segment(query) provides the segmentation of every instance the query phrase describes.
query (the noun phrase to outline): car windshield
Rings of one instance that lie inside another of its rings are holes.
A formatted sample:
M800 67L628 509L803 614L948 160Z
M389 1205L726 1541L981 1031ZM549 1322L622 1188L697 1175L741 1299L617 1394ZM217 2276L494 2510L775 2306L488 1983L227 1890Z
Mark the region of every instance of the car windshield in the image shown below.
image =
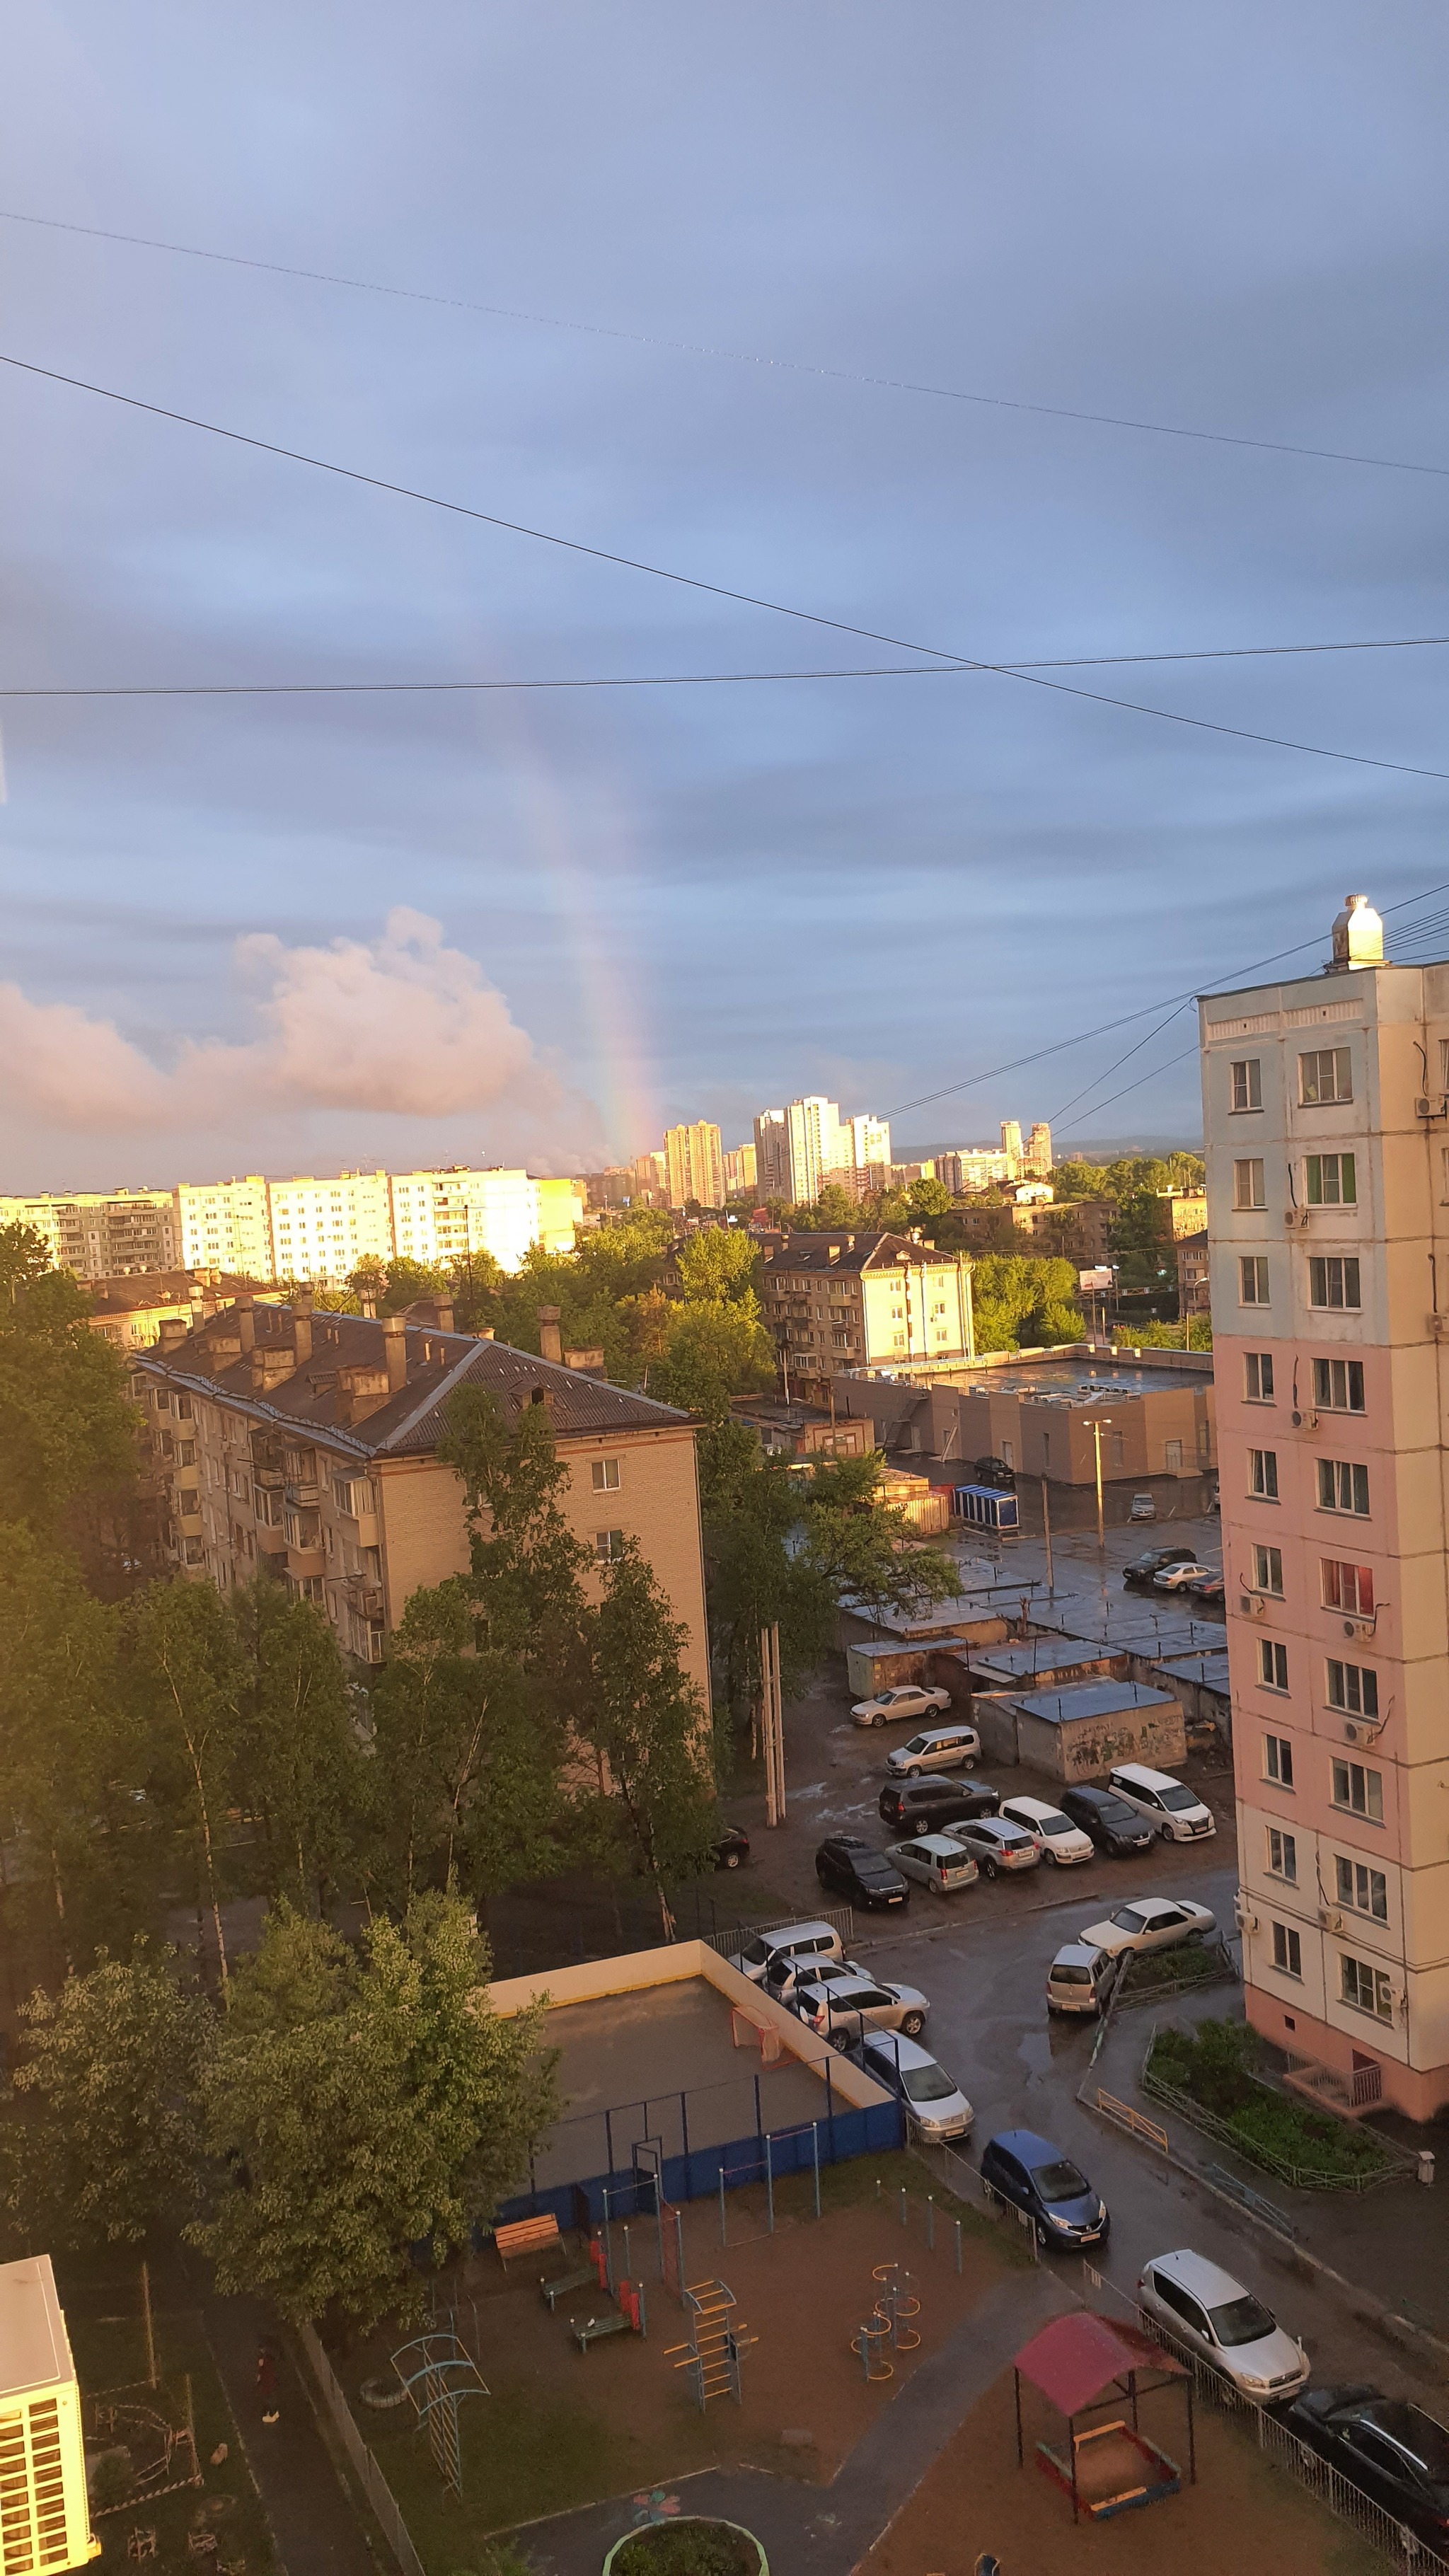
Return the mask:
M1207 2312L1216 2339L1221 2347L1228 2349L1261 2341L1276 2330L1276 2320L1252 2295L1245 2293L1235 2299Z
M1170 1810L1178 1811L1199 1806L1202 1802L1194 1792L1179 1783L1169 1788L1162 1788L1157 1794L1163 1807Z
M1096 1810L1100 1820L1105 1824L1117 1827L1123 1826L1136 1827L1139 1821L1135 1813L1124 1801L1104 1796Z
M1109 1919L1113 1926L1128 1932L1136 1932L1144 1929L1149 1918L1142 1912L1131 1906L1125 1906L1118 1909Z
M1379 2426L1419 2461L1431 2481L1440 2486L1449 2486L1449 2432L1413 2405L1390 2401L1376 2404L1366 2419Z
M742 1954L743 1958L752 1965L760 1965L773 1955L764 1939L758 1938L746 1948Z
M1032 2169L1031 2179L1042 2201L1049 2205L1071 2201L1091 2196L1091 2187L1082 2173L1069 2159L1061 2158L1051 2163Z
M868 1853L851 1855L851 1865L859 1878L893 1878L896 1873L891 1863L881 1857Z
M903 2070L902 2083L907 2098L913 2102L939 2102L953 2097L959 2089L939 2065L932 2064L924 2068Z
M1037 1829L1050 1836L1057 1836L1070 1833L1076 1830L1066 1815L1055 1811L1039 1817L1035 1820Z

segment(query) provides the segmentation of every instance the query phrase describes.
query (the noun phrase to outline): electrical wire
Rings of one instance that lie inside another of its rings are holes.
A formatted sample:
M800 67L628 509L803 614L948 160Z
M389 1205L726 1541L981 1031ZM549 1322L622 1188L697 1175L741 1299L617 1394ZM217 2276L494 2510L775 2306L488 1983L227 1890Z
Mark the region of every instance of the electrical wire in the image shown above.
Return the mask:
M1188 1007L1186 1001L1177 1003L1153 1029L1078 1091L1069 1101L1051 1113L1046 1123L1055 1129L1077 1103L1111 1077L1121 1066L1152 1043L1161 1032Z
M0 686L0 700L43 700L383 694L412 695L677 687L926 676L941 677L984 672L1004 677L1048 670L1414 649L1449 644L1449 635L1230 648L1184 649L1135 655L1091 655L1018 662L947 663L668 674L643 674L479 680L453 678L433 680L362 681L76 684Z
M1128 701L1009 665L996 665L753 594L490 513L330 461L0 352L0 363L37 379L57 383L287 461L296 462L370 489L413 500L463 518L709 595L919 654L958 669L990 671L1032 687L1207 732L1384 771L1449 782L1449 773L1280 737Z
M915 396L1116 428L1130 432L1442 478L1449 475L1449 467L1198 428L978 392L699 343L413 289L50 218L0 208L0 220L221 264L543 327L781 373L801 374L821 380L902 392Z
M1104 1110L1176 1065L1199 1054L1199 1047L1194 1044L1111 1095L1106 1100L1100 1101L1073 1122L1072 1127L1061 1131L1067 1134L1078 1132L1088 1120L1096 1118Z

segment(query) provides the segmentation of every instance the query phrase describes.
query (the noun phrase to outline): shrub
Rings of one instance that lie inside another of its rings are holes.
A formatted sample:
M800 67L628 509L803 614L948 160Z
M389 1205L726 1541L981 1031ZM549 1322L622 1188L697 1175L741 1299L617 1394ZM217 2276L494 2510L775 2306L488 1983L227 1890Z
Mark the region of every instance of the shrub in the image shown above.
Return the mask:
M1156 2037L1149 2072L1225 2125L1242 2144L1244 2152L1335 2183L1357 2180L1381 2172L1385 2161L1382 2143L1371 2130L1357 2129L1277 2093L1257 2073L1263 2054L1259 2037L1243 2024L1206 2020L1192 2034L1173 2029Z
M735 2530L721 2524L698 2521L685 2521L670 2525L658 2525L632 2536L616 2556L611 2576L757 2576L758 2556Z

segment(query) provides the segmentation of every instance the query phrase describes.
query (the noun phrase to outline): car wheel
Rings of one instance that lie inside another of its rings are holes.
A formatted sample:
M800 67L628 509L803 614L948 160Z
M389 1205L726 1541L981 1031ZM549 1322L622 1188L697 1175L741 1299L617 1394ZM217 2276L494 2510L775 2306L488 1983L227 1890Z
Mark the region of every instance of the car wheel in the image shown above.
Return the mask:
M742 1856L738 1849L733 1848L724 1855L723 1866L728 1870L734 1870L740 1868L742 1861Z
M992 1859L984 1857L980 1864L981 1873L993 1881L998 1875L997 1863Z
M912 2012L903 2018L900 2027L903 2034L911 2038L917 2038L925 2026L925 2016L919 2012Z
M872 1716L871 1723L873 1729L883 1728L885 1721L883 1713L877 1712Z
M1170 1823L1164 1822L1159 1829L1160 1838L1165 1842L1171 1842L1174 1838L1173 1832Z

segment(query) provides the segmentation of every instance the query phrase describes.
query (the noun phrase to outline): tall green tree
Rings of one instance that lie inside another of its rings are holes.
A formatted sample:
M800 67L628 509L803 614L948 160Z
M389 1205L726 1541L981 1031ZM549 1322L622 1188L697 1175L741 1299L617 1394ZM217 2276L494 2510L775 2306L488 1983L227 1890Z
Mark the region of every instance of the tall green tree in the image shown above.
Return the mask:
M543 2009L500 2020L488 2004L489 1959L466 1904L443 1894L415 1902L402 1926L380 1917L369 1926L359 1957L330 1929L284 1906L269 1916L256 1957L241 1963L203 2080L204 2127L218 2178L211 2211L189 2231L214 2262L222 2291L268 2295L292 2319L315 2318L334 2307L365 2329L387 2314L415 2315L423 2296L409 2248L422 2239L442 2261L526 2177L531 2147L557 2114L553 2062L541 2048Z
M654 1890L666 1941L676 1938L670 1890L711 1867L716 1830L707 1710L681 1663L688 1632L671 1618L663 1590L631 1537L607 1573L597 1622L594 1687L583 1722L599 1763L604 1802L593 1809L599 1857L617 1873L644 1879Z
M1082 1338L1087 1328L1077 1298L1077 1270L1065 1257L1041 1259L1011 1254L984 1254L972 1263L973 1292L977 1349L982 1351L1048 1347Z
M712 1226L702 1228L679 1244L676 1259L684 1301L712 1307L723 1303L740 1304L757 1314L759 1257L756 1245L743 1229Z
M959 1569L944 1552L919 1542L903 1508L889 1502L884 1459L878 1451L865 1457L822 1461L815 1469L804 1510L805 1555L834 1600L856 1599L879 1621L887 1611L918 1612L936 1601L950 1598L959 1590Z
M0 1228L0 1484L6 1516L55 1537L82 1499L99 1494L119 1495L135 1480L140 1416L128 1397L126 1366L119 1353L90 1327L91 1302L72 1273L51 1268L47 1248L33 1231L17 1224Z
M198 2094L215 2020L209 2005L187 1980L174 1951L151 1952L140 1942L127 1960L103 1957L86 1975L68 1975L55 1994L39 1990L21 2007L25 2053L14 2074L21 2104L0 2121L0 2198L16 2236L26 2247L91 2249L103 2243L139 2241L157 2224L170 2224L194 2204L200 2149Z
M132 1708L141 1733L147 1787L168 1827L175 1858L189 1878L200 1927L203 1910L210 1917L221 1989L228 1987L229 1965L220 1908L236 1872L230 1822L239 1718L248 1678L236 1626L226 1603L209 1583L170 1582L152 1585L126 1606L123 1634L125 1674Z
M592 1560L570 1527L562 1502L570 1480L568 1466L559 1459L550 1411L545 1402L524 1404L512 1426L487 1390L465 1386L452 1397L438 1456L453 1465L463 1485L470 1541L471 1589L479 1645L513 1653L535 1672L565 1679L579 1652L585 1605L582 1576Z
M231 1596L228 1605L242 1660L232 1744L230 1801L251 1831L251 1885L271 1899L287 1895L300 1906L315 1903L325 1912L355 1875L368 1784L342 1660L333 1630L318 1610L264 1575Z

